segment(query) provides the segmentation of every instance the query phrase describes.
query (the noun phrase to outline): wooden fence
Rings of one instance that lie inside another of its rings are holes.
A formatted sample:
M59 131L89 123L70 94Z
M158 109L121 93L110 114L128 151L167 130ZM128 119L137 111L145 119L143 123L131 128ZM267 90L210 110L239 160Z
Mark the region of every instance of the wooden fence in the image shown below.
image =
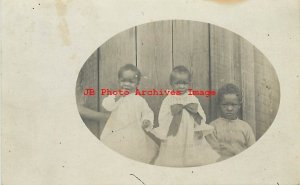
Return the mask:
M119 69L122 65L130 63L136 65L141 71L143 75L139 88L142 89L165 89L170 88L169 83L169 76L173 67L179 65L184 65L192 72L193 78L192 89L203 89L207 90L212 89L216 90L223 85L227 83L234 83L242 89L243 93L243 103L240 118L248 122L255 132L257 139L261 137L271 124L275 117L279 106L280 92L278 79L272 66L265 56L246 40L235 34L227 30L210 24L190 21L165 21L155 22L138 26L127 30L113 37L96 50L88 59L82 68L78 77L76 94L78 103L95 110L105 112L101 104L104 97L98 93L101 88L106 88L117 89L117 74ZM208 123L218 117L218 109L216 103L216 97L197 96L207 116ZM163 96L145 96L145 98L155 114L157 124L157 117ZM83 120L88 128L99 138L105 124L100 122L94 122L90 120ZM96 92L95 96L83 96L83 92L85 88L94 88Z

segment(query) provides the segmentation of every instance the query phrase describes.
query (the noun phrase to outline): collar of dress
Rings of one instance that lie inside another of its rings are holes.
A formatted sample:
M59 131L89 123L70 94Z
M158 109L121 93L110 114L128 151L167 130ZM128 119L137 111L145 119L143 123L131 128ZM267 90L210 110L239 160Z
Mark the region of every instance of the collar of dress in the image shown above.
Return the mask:
M234 119L236 120L231 120L224 118L220 117L221 120L225 120L224 121L229 123L230 122L235 122L239 121L239 118Z

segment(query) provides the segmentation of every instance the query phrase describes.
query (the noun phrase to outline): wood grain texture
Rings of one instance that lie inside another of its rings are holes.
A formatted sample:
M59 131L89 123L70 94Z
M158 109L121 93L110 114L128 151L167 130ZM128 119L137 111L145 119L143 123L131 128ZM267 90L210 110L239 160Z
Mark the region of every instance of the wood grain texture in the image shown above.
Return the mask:
M99 95L97 90L95 96L83 96L83 89L91 87L97 89L105 88L114 89L118 89L118 79L117 74L120 67L128 63L136 65L141 71L143 75L138 89L170 89L169 80L169 76L173 67L179 65L185 65L193 74L192 89L208 89L217 90L223 85L227 83L233 83L240 87L243 92L243 106L239 117L248 122L256 134L257 139L261 137L265 131L269 128L275 117L278 109L280 97L280 91L278 79L274 70L271 64L262 53L261 53L251 44L239 36L229 31L219 27L202 23L190 21L177 21L163 21L142 25L122 32L113 37L101 46L87 61L83 67L78 77L76 93L77 103L85 106L94 110L105 112L101 105L104 96ZM218 117L218 109L216 97L207 98L203 96L198 96L200 102L207 116L207 123ZM154 111L155 117L155 125L157 125L157 118L161 103L165 96L144 96L150 107ZM93 122L89 120L84 120L88 128L99 138L105 123Z
M136 55L135 34L135 30L136 29L132 28L127 30L116 35L102 45L99 49L99 89L105 88L110 89L118 89L118 72L121 67L126 64L136 64ZM99 98L100 111L107 112L102 106L102 101L105 96L100 95ZM102 122L100 125L100 135L105 125L106 124Z
M191 71L192 75L192 84L191 88L196 90L197 89L209 90L209 33L208 24L190 21L173 21L173 59L174 67L178 65L182 65L186 67ZM210 97L202 96L197 96L204 110L208 120L210 120L209 109L209 105Z
M240 50L241 72L241 89L243 94L242 115L243 120L247 122L251 127L255 135L256 131L256 127L255 108L255 95L254 66L255 59L254 56L254 50L255 48L249 42L244 39L240 38Z
M97 69L98 63L98 58L97 51L95 51L88 59L83 66L79 74L77 81L76 92L77 102L79 105L83 105L86 107L96 111L99 111L98 102L98 68ZM93 134L98 138L99 138L99 122L94 121L86 119L83 118L83 120L86 125ZM87 88L92 88L96 91L94 96L84 96L84 89L86 89Z
M142 71L143 77L140 84L139 89L165 89L169 88L169 76L171 72L172 68L172 21L162 21L149 24L142 25L137 27L137 67ZM155 125L157 125L157 118L160 107L162 101L165 96L144 96L148 103L150 107L154 112L155 116Z
M239 45L240 41L239 37L235 34L222 28L216 26L210 25L210 71L211 89L215 89L217 90L222 86L228 83L232 83L240 87L241 87L241 74L240 69L241 71L240 54L240 49ZM216 97L211 97L211 111L210 113L212 120L216 119L218 116L218 108L217 104ZM241 117L241 115L238 116Z
M256 126L256 136L258 140L266 131L270 126L276 116L279 105L280 97L280 93L279 82L274 69L272 65L262 53L257 50L255 52L255 104Z

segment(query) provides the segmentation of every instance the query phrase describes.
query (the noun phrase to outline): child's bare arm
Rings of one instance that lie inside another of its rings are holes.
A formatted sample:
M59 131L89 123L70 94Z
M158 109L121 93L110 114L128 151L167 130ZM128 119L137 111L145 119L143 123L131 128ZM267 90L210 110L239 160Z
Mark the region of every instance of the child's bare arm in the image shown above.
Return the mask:
M78 109L80 114L83 118L90 119L96 121L106 121L108 118L110 114L101 112L98 112L83 106L84 105L78 105Z
M154 114L153 112L146 101L147 100L143 100L142 107L142 128L147 131L151 131L149 130L153 129Z

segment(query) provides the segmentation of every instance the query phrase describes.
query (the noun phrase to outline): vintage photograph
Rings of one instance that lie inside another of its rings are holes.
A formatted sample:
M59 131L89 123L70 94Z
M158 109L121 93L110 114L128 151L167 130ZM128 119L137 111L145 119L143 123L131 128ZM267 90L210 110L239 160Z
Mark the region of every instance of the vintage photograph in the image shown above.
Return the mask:
M244 151L261 138L271 125L277 113L280 101L280 87L276 72L268 59L253 45L237 34L213 24L184 20L166 20L135 26L114 36L95 50L87 60L79 73L76 86L76 94L78 110L85 125L99 140L113 151L133 160L153 165L173 167L187 167L207 165L230 158Z

